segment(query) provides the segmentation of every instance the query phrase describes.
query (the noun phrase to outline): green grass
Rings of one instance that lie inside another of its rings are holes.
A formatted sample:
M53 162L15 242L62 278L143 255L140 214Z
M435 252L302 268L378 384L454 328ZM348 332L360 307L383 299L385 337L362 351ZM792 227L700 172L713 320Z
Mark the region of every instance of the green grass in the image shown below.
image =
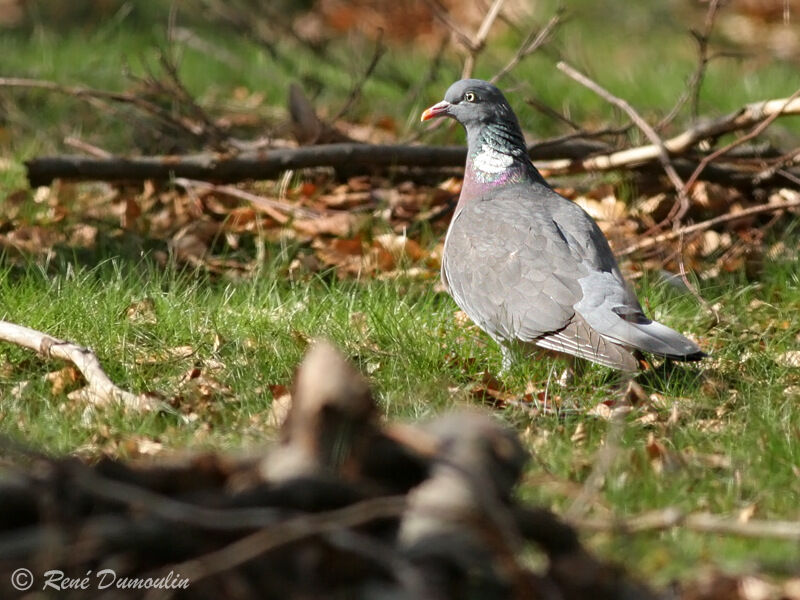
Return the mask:
M288 384L310 338L324 336L336 342L371 378L384 414L390 419L425 418L451 407L477 402L470 392L485 371L498 372L502 360L498 348L481 334L456 325L452 300L421 282L342 282L326 275L295 283L284 280L279 257L251 280L233 284L194 272L158 268L151 261L117 258L90 268L68 260L54 260L49 266L6 267L0 274L0 317L93 347L115 382L132 391L158 391L170 400L171 412L138 415L110 408L85 417L83 406L62 394L54 396L43 376L62 365L40 361L28 351L6 345L0 346L0 429L27 443L56 453L129 454L131 440L154 439L168 448L193 447L233 448L266 442L275 432L266 423L272 399L269 385ZM705 366L684 366L639 377L646 393L663 396L657 407L646 401L628 416L619 454L592 508L624 516L673 505L686 509L732 515L754 503L759 518L797 519L800 494L796 485L800 451L800 406L785 390L800 383L798 371L777 365L774 358L795 346L800 323L800 279L795 262L771 263L755 285L733 275L706 283L702 292L709 301L722 303L723 323L713 328L692 299L653 282L639 289L658 317L682 330L694 332L714 354ZM534 482L522 487L522 495L562 510L573 500L551 481L583 482L608 431L607 421L585 416L590 408L614 395L615 380L602 367L591 367L575 385L563 390L551 384L550 393L560 396L561 414L531 416L526 410L510 407L498 414L519 429L536 456L529 469ZM590 544L662 582L710 563L738 570L754 565L780 572L800 557L796 545L674 532L632 536L589 536ZM517 362L503 382L520 397L530 381L543 389L555 363L548 359ZM645 449L650 434L685 462L657 474ZM229 391L202 393L181 383L183 375L195 367ZM146 298L152 299L152 319L128 317L127 308ZM167 348L192 347L192 355L157 358ZM571 440L579 426L585 431L581 442ZM655 422L644 424L638 419L653 412ZM679 420L667 423L674 405ZM21 394L10 391L28 382ZM543 471L553 476L541 483Z

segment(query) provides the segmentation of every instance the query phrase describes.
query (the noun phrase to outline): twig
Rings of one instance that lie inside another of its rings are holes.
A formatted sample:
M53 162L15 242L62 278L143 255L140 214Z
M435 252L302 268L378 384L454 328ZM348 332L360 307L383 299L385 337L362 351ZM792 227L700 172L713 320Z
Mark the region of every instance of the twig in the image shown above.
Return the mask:
M782 155L772 162L771 162L770 166L757 173L752 179L754 185L758 185L764 181L769 179L786 167L800 163L800 149L796 148L791 151Z
M190 580L193 584L208 577L224 572L277 548L308 537L360 525L377 519L395 517L399 516L406 507L406 496L388 496L364 500L339 509L313 514L303 514L262 529L219 549L181 563L159 569L158 573L173 571ZM166 597L161 590L154 590L145 597L151 600Z
M557 63L557 68L576 81L594 92L607 101L624 111L649 139L658 152L657 156L679 197L682 206L688 207L688 197L685 191L683 182L671 162L669 154L663 141L654 130L638 113L628 102L612 94L598 84L563 61Z
M283 202L263 197L231 186L221 185L216 185L203 181L181 178L176 178L172 180L174 184L186 189L197 188L207 191L219 193L245 200L266 213L280 224L287 223L287 215L314 218L322 216L323 212L298 206L294 206Z
M494 0L483 20L469 50L468 56L466 57L462 73L462 80L471 77L478 54L483 50L487 38L493 24L500 12L505 0Z
M198 52L206 55L221 63L233 71L243 71L245 68L238 56L224 48L209 41L188 28L178 27L174 32L174 41L181 43Z
M745 209L739 212L721 215L704 221L655 236L645 238L616 253L619 256L627 256L636 252L647 249L662 243L676 239L682 236L705 230L721 224L745 218L758 214L787 209L795 208L800 206L800 194L793 199L783 202L768 203Z
M409 105L409 114L407 120L407 124L414 124L410 132L399 141L406 144L417 140L430 130L426 129L421 129L416 126L419 121L419 115L418 110L421 93L435 78L441 66L442 60L450 41L448 35L442 35L438 48L434 55L426 72L417 82L413 87L409 89L405 97L405 104Z
M578 519L571 522L577 527L581 529L605 532L637 533L664 530L676 527L703 533L713 533L751 538L764 538L800 541L800 521L780 521L752 520L744 522L708 513L695 513L687 514L674 506L662 510L646 513L626 519Z
M83 86L69 86L50 81L25 78L10 78L0 77L0 87L8 87L47 90L75 97L90 103L95 100L113 101L132 105L156 118L164 123L178 127L195 137L203 137L203 127L181 116L174 115L156 104L134 94L95 89Z
M331 119L331 123L334 123L346 114L361 95L364 85L371 75L382 57L386 51L386 47L383 43L383 29L379 30L372 57L365 71L353 86L344 104L335 116Z
M734 148L760 135L776 118L782 114L784 109L800 96L800 88L785 101L783 108L771 114L758 124L753 130L734 141L704 157L686 182L684 188L684 192L688 192L709 163L725 154Z
M118 402L129 408L136 410L151 410L158 406L154 397L146 394L135 394L121 389L112 382L104 371L96 355L90 350L73 343L58 339L41 332L5 321L0 321L0 340L31 349L48 358L53 357L71 362L82 374L86 380L90 393L84 396L94 404L100 406Z
M555 120L565 124L579 134L582 130L581 126L560 112L554 109L545 103L533 97L526 97L525 102L540 112Z
M437 0L426 0L426 4L432 9L434 16L441 21L444 25L448 27L462 45L470 52L473 48L473 42L471 37L451 18L446 10Z
M692 103L691 106L691 114L694 119L698 118L699 110L699 100L702 84L709 61L708 50L709 39L713 29L716 17L720 4L720 0L710 0L709 5L704 22L704 29L702 33L691 31L698 44L698 50L699 60L697 68L692 78L690 85Z
M787 102L787 97L748 104L736 111L710 121L700 121L674 137L664 140L663 144L668 153L673 156L686 153L700 141L756 125L773 114L790 115L800 114L800 98ZM604 171L648 163L658 159L660 152L660 147L656 143L642 146L620 150L609 154L582 159L578 161L566 160L555 161L541 166L553 174L565 174L586 171Z
M698 117L699 95L710 58L708 54L708 45L720 4L720 0L710 0L704 23L703 32L698 32L694 30L690 31L697 44L698 64L685 90L671 110L655 127L656 131L660 131L672 122L688 100L692 99L691 113L694 119Z
M94 157L107 159L112 157L113 154L99 147L78 138L69 136L64 139L64 144L84 152L89 155Z
M796 185L800 186L800 178L782 168L777 170L776 174L778 174L790 181L792 181Z
M158 78L151 76L149 84L160 89L169 96L176 98L178 104L186 106L202 125L203 133L217 150L231 150L231 145L228 141L226 135L216 124L208 114L197 102L185 86L180 78L177 67L169 55L165 52L160 52L159 61L171 84L170 88L164 86Z
M540 30L530 32L510 61L496 74L489 80L493 83L498 81L516 67L523 59L537 51L541 47L548 42L552 35L563 21L564 9L559 9Z
M684 252L685 244L685 235L683 232L679 237L677 256L680 278L686 288L699 303L708 314L712 315L714 322L713 326L715 327L721 323L721 319L719 311L711 304L702 297L697 288L689 279L685 264Z

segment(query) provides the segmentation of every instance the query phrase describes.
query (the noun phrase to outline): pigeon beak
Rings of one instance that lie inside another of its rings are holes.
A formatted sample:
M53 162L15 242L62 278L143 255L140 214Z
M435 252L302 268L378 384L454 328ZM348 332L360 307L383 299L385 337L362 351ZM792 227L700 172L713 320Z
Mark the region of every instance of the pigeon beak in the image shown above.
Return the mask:
M425 121L448 113L451 104L446 101L442 101L428 108L422 113L421 117L421 121Z

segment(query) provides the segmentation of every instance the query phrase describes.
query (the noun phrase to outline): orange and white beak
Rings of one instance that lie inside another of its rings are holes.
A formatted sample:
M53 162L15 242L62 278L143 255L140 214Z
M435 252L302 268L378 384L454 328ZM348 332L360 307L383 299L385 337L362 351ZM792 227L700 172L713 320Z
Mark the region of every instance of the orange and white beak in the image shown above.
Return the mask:
M442 101L428 108L422 113L421 117L421 121L426 121L433 118L440 116L447 113L451 105L448 101Z

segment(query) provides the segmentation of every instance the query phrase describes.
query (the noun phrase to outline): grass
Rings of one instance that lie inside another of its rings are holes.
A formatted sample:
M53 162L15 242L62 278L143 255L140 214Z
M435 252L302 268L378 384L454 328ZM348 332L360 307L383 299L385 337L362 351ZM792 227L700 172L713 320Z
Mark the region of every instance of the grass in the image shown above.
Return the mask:
M168 448L195 447L233 448L266 442L275 432L267 423L272 398L269 385L287 385L309 339L323 335L335 341L371 378L384 414L391 419L423 419L450 407L477 402L471 392L485 370L498 372L501 362L500 350L481 334L456 325L452 300L420 282L344 282L325 276L294 284L280 277L280 264L267 265L251 280L234 284L199 273L155 266L150 260L113 258L91 268L68 261L6 270L0 278L0 317L92 346L117 384L134 391L157 390L171 400L172 412L140 416L109 408L86 417L83 406L61 394L53 395L44 374L61 366L36 360L28 351L5 345L0 348L0 430L54 453L134 454L138 439L154 440ZM704 368L686 366L640 378L647 394L659 395L658 403L645 402L628 417L618 456L592 508L624 516L668 506L732 515L755 504L758 518L797 519L800 500L796 482L800 453L800 407L786 389L800 382L797 371L777 365L776 357L795 346L800 317L793 309L800 303L800 278L794 261L769 263L759 283L749 282L734 274L705 284L703 294L710 301L723 303L724 322L713 329L692 299L647 281L640 291L664 321L700 336L714 355ZM552 481L583 482L608 432L607 421L586 416L586 411L612 394L615 382L602 367L592 367L574 387L560 391L562 414L535 416L513 406L497 414L518 428L536 457L522 495L564 510L573 499ZM739 570L758 562L764 568L780 572L800 558L796 544L705 536L680 531L627 537L594 535L590 544L662 582L710 563ZM548 360L518 361L504 380L509 389L521 395L530 381L543 388L553 363ZM676 459L659 471L647 449L651 434ZM183 375L198 367L213 385L210 393L186 384ZM146 298L152 301L148 319L129 315L129 307ZM187 347L192 354L170 356L164 349ZM678 421L668 422L674 409Z
M271 248L273 258L253 278L235 283L189 270L159 266L141 240L102 233L97 249L87 255L68 252L22 264L0 254L0 317L93 347L116 384L134 391L159 391L172 403L169 412L136 416L113 408L90 414L63 392L55 394L44 376L62 365L43 362L25 350L0 344L0 431L48 451L96 457L100 453L135 455L140 440L153 440L169 448L230 448L263 443L275 434L268 421L273 385L287 385L310 337L330 337L369 375L387 418L425 418L457 405L476 403L472 390L485 372L500 371L500 350L479 332L457 325L452 301L426 281L339 281L330 273L294 283L282 277L287 258L281 248ZM756 281L736 272L701 283L703 297L722 306L723 322L714 329L693 300L652 279L640 281L640 291L654 317L699 337L714 356L701 367L687 366L642 376L641 384L651 398L627 417L620 452L591 508L624 516L668 506L731 515L755 505L757 518L799 519L800 373L774 360L798 345L800 281L796 259L785 258L767 263ZM591 127L615 121L609 106L555 70L556 52L650 116L667 113L694 67L693 43L685 32L691 18L661 8L662 3L613 4L582 1L570 4L571 17L547 52L529 58L504 83L525 127L538 137L563 133L567 130L525 105L524 98L532 94ZM204 105L256 114L271 124L281 119L289 81L301 79L323 112L335 113L369 59L372 43L352 38L335 42L330 62L289 44L278 60L246 39L193 22L199 35L224 45L240 65L236 70L191 49L182 50L181 75ZM165 15L147 19L136 8L96 28L55 30L42 25L0 36L4 75L35 77L111 89L129 88L122 66L141 76L156 62L157 48L164 43ZM522 495L562 511L573 501L562 483L582 484L608 434L608 422L585 413L613 393L614 381L603 368L593 367L570 389L549 391L560 396L560 414L535 416L512 406L497 414L516 427L535 456ZM7 112L0 124L0 151L10 159L0 173L0 198L22 190L21 221L39 222L42 210L25 184L21 162L34 155L63 150L62 138L72 134L117 152L131 149L134 133L124 117L107 115L70 98L32 92L17 92L0 99ZM742 571L755 566L782 574L800 560L799 546L771 541L751 541L674 531L630 536L592 534L588 543L658 582L695 573L708 564ZM427 49L392 46L379 65L350 117L366 121L388 116L396 120L400 134L418 132L416 118L423 107L439 99L459 72L458 56L450 54L423 93L412 97L407 92L424 75L431 56ZM700 98L703 113L719 115L752 100L790 95L797 68L788 62L721 59L712 63ZM530 382L544 387L554 366L550 360L518 361L503 379L510 390L521 395ZM507 32L479 60L477 75L488 77L507 61L523 33ZM461 133L441 128L425 141L462 142ZM788 248L800 242L796 224L781 233ZM236 87L264 97L250 104L235 99ZM775 131L797 134L797 118L774 125ZM661 465L653 457L653 440L667 451ZM541 2L542 22L554 6ZM675 127L689 122L685 110ZM185 377L200 368L201 378Z

